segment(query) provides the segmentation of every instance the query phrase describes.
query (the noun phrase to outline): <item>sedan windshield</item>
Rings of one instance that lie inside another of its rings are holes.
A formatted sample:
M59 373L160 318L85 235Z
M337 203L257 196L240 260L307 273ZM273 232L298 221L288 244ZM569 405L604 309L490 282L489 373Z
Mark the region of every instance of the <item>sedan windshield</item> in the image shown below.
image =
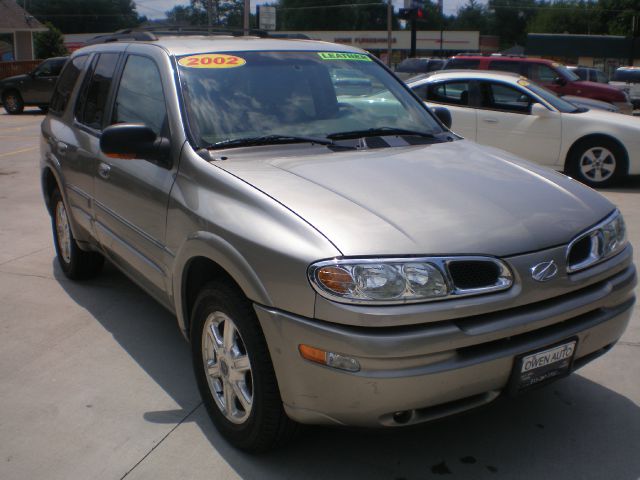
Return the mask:
M184 56L178 59L181 86L191 135L198 147L224 148L241 145L244 138L249 145L256 145L259 138L269 142L286 143L317 139L338 138L343 132L364 132L362 136L385 132L406 131L428 136L444 132L440 125L420 102L415 99L398 81L368 55L356 53L318 52L231 52L223 54L212 53Z
M561 98L553 92L538 84L527 81L527 88L542 98L562 113L578 113L584 110L582 110L572 103Z

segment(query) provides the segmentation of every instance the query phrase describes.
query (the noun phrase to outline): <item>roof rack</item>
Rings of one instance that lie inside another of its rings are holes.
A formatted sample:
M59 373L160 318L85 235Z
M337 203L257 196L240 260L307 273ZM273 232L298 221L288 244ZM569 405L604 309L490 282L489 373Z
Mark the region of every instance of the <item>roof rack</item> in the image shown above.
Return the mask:
M162 36L221 36L243 36L245 31L236 29L226 29L210 28L196 26L162 25L163 26L144 27L140 27L128 29L122 29L110 34L99 35L88 40L85 44L90 45L122 41L156 41ZM269 36L268 31L253 29L248 32L252 36L265 37Z

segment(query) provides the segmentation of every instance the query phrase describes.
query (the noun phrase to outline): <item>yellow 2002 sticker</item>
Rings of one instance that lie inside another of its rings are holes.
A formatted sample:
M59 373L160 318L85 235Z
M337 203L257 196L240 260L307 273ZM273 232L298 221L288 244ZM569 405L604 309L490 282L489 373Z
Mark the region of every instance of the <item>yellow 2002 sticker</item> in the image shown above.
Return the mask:
M530 82L524 79L520 79L516 82L520 85L524 87L528 86L530 83Z
M237 56L222 54L199 54L185 57L182 58L178 61L179 65L190 68L234 68L242 66L246 64L246 60Z

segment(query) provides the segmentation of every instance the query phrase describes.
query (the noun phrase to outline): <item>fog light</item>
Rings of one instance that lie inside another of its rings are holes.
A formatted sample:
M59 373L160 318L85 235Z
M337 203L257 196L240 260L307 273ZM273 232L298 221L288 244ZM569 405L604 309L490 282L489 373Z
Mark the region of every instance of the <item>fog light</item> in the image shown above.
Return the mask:
M302 344L299 347L299 351L302 357L310 361L331 367L352 372L356 372L360 370L360 364L356 359L347 356L332 352L328 352L317 348Z

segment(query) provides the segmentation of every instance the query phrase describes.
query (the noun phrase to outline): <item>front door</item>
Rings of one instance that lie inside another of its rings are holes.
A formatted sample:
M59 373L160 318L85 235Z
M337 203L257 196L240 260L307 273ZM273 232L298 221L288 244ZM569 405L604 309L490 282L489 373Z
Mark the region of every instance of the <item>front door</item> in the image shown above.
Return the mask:
M531 106L535 101L525 90L521 90L511 85L488 81L482 83L482 109L478 110L477 142L481 144L493 146L505 150L523 158L543 165L552 166L557 164L560 151L561 139L561 123L560 114L549 117L540 117L530 114Z

